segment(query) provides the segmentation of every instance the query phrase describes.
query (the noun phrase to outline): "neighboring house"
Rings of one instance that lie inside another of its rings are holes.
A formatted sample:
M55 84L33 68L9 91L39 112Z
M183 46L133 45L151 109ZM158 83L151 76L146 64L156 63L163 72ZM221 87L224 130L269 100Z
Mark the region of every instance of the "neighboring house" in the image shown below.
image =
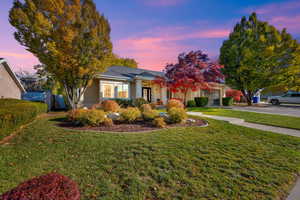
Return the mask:
M112 66L105 72L96 76L91 85L86 91L82 98L81 104L88 107L101 101L106 99L110 99L121 98L128 99L143 98L150 102L154 102L161 101L165 104L169 98L179 98L181 97L180 93L172 94L165 88L153 83L153 80L158 76L165 76L162 72L148 70L137 68L132 68L121 66ZM222 104L222 98L225 94L224 89L225 88L223 84L217 84L210 92L201 90L188 94L188 100L193 99L200 96L209 96L209 105L213 105L215 103Z
M8 63L5 59L1 58L0 59L0 98L8 98L21 99L21 95L25 92L25 89L24 88L15 74L11 69Z

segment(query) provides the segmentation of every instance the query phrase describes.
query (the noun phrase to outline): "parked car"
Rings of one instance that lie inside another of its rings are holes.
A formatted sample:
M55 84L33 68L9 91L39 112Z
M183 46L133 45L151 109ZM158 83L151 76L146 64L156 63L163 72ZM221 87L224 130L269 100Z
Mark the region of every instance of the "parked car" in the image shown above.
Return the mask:
M296 104L300 104L300 92L294 92L292 93L288 93L281 96L269 96L268 99L268 103L271 103L273 105L278 105L282 103Z

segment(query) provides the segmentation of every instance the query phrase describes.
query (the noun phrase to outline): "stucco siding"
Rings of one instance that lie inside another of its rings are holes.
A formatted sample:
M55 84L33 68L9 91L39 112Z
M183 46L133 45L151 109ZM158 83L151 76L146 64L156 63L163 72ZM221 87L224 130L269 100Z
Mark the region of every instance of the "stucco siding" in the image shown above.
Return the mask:
M93 105L94 104L99 103L99 91L100 93L99 84L99 79L94 79L92 83L86 90L86 91L83 96L83 100L82 102L83 106L85 106L89 107Z
M16 83L8 72L5 67L0 64L0 98L10 98L21 99L22 90L16 85Z

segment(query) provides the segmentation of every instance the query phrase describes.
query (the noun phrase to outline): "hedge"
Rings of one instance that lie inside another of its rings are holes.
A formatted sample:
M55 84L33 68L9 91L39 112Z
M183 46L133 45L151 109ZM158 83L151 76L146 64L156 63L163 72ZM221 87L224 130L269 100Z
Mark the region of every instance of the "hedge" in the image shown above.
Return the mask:
M47 104L42 103L38 102L32 102L14 99L0 99L0 140L2 139L21 126L26 124L30 122L36 118L39 114L47 112Z
M195 97L194 99L196 103L196 106L199 107L203 107L207 105L208 103L208 97Z
M231 97L226 97L222 99L223 105L224 106L229 106L233 105L233 98Z

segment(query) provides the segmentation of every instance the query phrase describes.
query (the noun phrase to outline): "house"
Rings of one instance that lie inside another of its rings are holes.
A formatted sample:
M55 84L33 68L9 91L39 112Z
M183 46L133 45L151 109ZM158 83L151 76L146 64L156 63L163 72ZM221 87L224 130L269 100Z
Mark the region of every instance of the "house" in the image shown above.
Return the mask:
M5 59L1 58L0 59L0 98L8 98L21 99L21 94L25 92L25 90L24 88L15 74L11 69L8 63Z
M121 98L128 99L143 98L150 102L154 102L161 101L165 104L169 98L182 98L180 93L173 93L169 92L166 88L153 83L153 80L158 76L164 76L163 72L154 71L137 68L133 68L122 66L113 66L108 68L106 72L99 74L94 79L91 85L88 87L81 100L81 104L88 107L101 101L107 99ZM222 105L222 98L225 94L225 84L216 84L211 91L200 90L195 92L190 92L187 96L187 100L194 99L194 97L205 96L209 97L209 105L217 104Z

